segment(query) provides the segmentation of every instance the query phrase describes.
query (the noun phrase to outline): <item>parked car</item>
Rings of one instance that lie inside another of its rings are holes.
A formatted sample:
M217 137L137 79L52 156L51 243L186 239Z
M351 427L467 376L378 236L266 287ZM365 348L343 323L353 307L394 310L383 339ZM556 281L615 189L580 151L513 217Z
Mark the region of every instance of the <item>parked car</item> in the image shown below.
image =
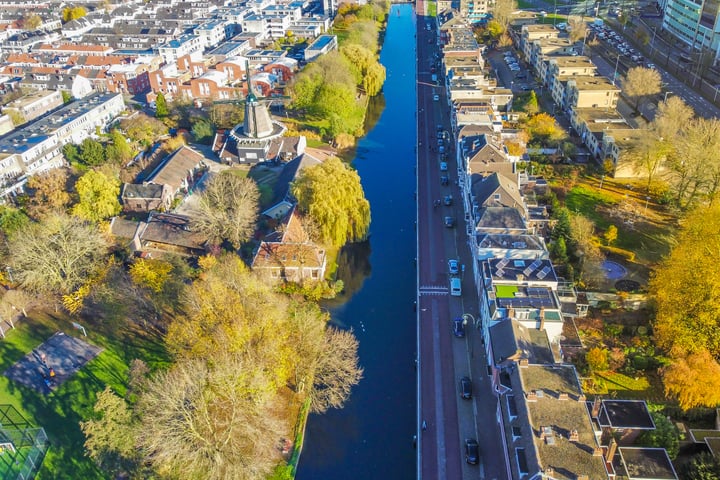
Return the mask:
M463 321L461 317L460 317L453 319L453 333L455 337L459 338L463 338L465 335L464 329L464 325Z
M455 275L459 274L459 261L456 259L449 259L448 262L448 271L450 275Z
M460 390L461 398L466 399L472 399L472 380L468 377L462 377L460 381Z
M444 175L440 177L441 186L442 185L448 185L449 183L449 178L445 175Z
M445 172L448 171L448 166L446 162L440 162L440 170L441 172Z
M444 223L445 227L450 228L454 228L455 226L455 218L451 216L447 216L445 217L444 218Z
M522 69L516 64L511 66L510 65L509 69L514 72L518 72Z
M439 96L440 95L436 94L434 95L433 96L433 100L435 101L439 101Z
M479 445L476 439L465 439L465 458L467 463L474 465L479 462Z

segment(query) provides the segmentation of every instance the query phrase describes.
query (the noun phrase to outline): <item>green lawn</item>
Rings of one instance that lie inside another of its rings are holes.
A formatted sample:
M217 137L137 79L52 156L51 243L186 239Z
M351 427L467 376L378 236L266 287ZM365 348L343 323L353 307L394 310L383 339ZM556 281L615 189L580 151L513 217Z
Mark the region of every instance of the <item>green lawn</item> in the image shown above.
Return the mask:
M428 13L427 11L428 16L433 17L437 16L437 4L435 1L431 1L427 3L428 7Z
M589 395L615 395L619 398L627 399L660 400L665 399L659 379L656 381L647 375L640 375L637 377L629 377L621 373L613 372L595 373L592 382L585 381L583 385L583 391Z
M518 287L514 285L496 285L496 294L497 298L514 298L515 294L518 290Z
M624 200L624 194L608 190L601 190L588 184L581 184L572 188L566 195L565 202L566 207L573 213L579 213L587 217L594 222L600 233L604 232L611 224L618 228L618 238L615 244L617 247L635 252L637 262L645 264L654 264L669 253L672 237L671 227L665 223L651 222L639 222L633 227L623 224L620 219L607 217L607 211ZM642 200L633 200L638 206L642 213Z
M73 377L48 396L10 381L6 376L0 376L0 404L11 404L32 423L45 429L50 442L50 447L37 479L99 479L106 478L84 454L84 437L78 425L91 414L97 393L109 385L120 393L124 393L129 362L136 358L144 359L151 368L165 364L169 357L160 339L141 332L118 328L102 333L98 332L94 326L86 325L89 336L82 339L104 348L100 355L86 365ZM0 341L0 367L4 371L58 330L70 335L81 335L79 331L74 330L64 314L53 315L41 312L30 312L30 317L17 323L17 328L7 333L7 338Z

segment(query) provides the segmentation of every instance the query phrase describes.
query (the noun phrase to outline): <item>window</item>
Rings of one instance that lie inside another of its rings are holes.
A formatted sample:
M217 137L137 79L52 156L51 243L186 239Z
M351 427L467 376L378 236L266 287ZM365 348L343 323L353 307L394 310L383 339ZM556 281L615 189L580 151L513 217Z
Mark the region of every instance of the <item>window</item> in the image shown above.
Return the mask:
M526 475L528 472L527 458L526 457L524 448L515 448L515 452L518 469L521 475Z
M513 428L512 426L512 432L513 440L516 440L522 437L522 435L521 428L519 427L514 426Z

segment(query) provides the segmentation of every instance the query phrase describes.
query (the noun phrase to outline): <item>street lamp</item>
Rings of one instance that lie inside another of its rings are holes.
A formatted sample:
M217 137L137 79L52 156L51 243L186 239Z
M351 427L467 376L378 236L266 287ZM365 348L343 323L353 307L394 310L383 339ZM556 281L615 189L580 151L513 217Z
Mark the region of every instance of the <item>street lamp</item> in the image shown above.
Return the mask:
M617 85L616 84L616 81L618 69L619 66L620 54L618 54L616 64L614 73L613 78L613 86Z
M600 185L599 188L602 189L603 187L603 183L605 175L601 175Z
M644 211L644 216L646 216L646 214L650 197L648 196L645 197L646 201Z

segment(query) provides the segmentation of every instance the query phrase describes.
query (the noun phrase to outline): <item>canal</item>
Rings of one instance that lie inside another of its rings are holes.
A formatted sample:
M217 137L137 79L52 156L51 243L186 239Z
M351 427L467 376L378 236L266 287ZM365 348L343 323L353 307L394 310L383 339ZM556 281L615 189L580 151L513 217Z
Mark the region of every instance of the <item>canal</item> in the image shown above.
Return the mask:
M385 479L402 480L415 478L415 451L412 444L416 414L416 387L414 362L416 346L416 328L413 308L416 276L413 261L416 256L415 217L415 151L416 139L415 116L416 105L415 82L415 16L411 4L392 5L380 60L388 72L383 91L385 107L376 124L359 143L353 164L359 172L366 195L371 205L372 221L369 243L352 250L343 263L356 270L340 275L349 277L344 281L358 288L349 290L344 302L331 307L333 321L343 328L352 328L359 340L359 354L364 376L344 408L309 417L304 445L296 478L300 480L370 480Z

